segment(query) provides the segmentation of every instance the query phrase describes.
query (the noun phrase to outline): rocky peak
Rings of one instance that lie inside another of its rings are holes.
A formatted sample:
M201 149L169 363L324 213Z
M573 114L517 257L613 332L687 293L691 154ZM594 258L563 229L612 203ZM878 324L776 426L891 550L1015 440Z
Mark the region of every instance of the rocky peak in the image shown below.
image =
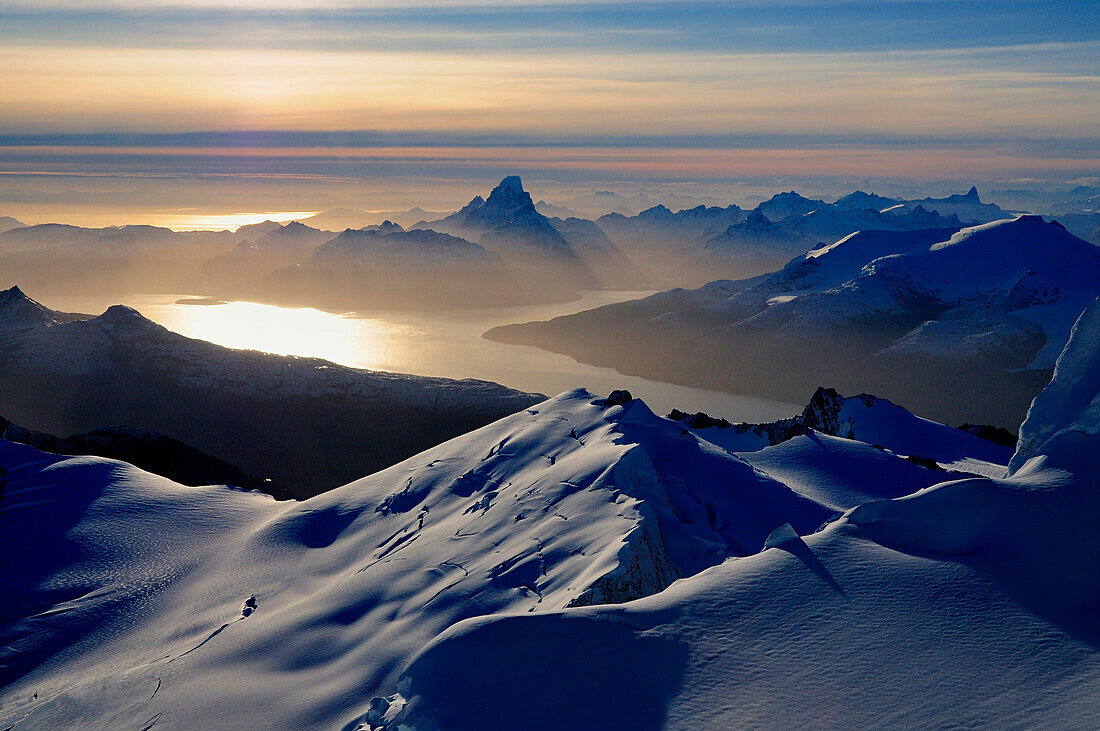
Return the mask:
M491 212L495 215L506 216L510 218L525 217L533 214L538 216L531 196L522 187L521 179L517 176L508 176L492 191L479 212Z
M672 211L662 204L658 204L639 213L638 217L644 219L661 219L673 216Z
M819 387L816 391L801 415L801 424L806 428L832 435L851 438L847 429L842 433L840 421L840 415L845 399L836 390L831 388Z

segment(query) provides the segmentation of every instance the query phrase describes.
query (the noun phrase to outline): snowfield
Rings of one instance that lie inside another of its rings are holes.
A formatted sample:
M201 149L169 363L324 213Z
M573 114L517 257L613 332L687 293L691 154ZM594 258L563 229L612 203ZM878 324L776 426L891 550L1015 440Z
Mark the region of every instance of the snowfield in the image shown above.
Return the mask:
M982 725L1096 726L1100 721L1100 543L1096 452L1100 300L1079 319L1048 389L1034 402L1017 453L870 397L816 396L799 421L802 434L727 450L706 436L735 428L693 427L659 416L621 391L604 399L582 390L567 392L335 490L296 504L217 486L187 488L113 460L59 457L0 440L5 485L0 511L4 601L0 618L0 724L5 728L384 728L393 729L843 727ZM929 460L982 463L998 477L962 476L926 466Z

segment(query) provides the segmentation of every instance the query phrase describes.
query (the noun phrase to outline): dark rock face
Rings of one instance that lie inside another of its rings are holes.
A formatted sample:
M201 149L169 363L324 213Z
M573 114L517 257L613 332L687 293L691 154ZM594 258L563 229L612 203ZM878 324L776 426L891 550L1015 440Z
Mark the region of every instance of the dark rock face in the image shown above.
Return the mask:
M57 454L98 456L127 462L149 472L163 476L181 484L193 486L213 484L223 484L268 493L280 499L286 499L290 497L283 486L270 480L258 478L226 462L165 435L125 426L110 426L64 438L23 428L0 417L0 438L34 447L40 450Z
M1015 449L1018 442L1018 436L1006 429L989 425L977 425L965 423L957 427L959 430L967 432L993 443L1010 448Z
M798 436L813 432L850 439L856 438L852 419L843 417L842 412L846 399L836 389L819 387L801 414L792 418L757 424L749 423L732 424L723 418L714 418L702 412L691 414L674 409L668 414L668 418L683 423L688 429L728 428L739 434L750 432L768 439L770 445L776 445ZM1000 446L1015 448L1018 437L1005 429L986 425L962 424L958 429ZM868 394L860 394L854 397L867 407L892 403L887 400ZM941 466L933 460L915 456L910 461L929 469L943 470Z
M686 413L674 408L668 415L669 419L682 422L689 428L694 429L703 429L712 427L716 427L720 429L730 428L732 424L724 418L714 418L703 412L697 412L693 414Z
M842 424L840 417L844 399L835 389L819 387L799 418L801 425L804 429L810 429L835 436L854 438L851 428L851 424ZM876 401L875 397L861 394L860 398L868 405L874 405L867 400Z
M624 389L620 390L617 389L612 391L605 401L605 407L609 407L628 403L634 399L629 391Z
M927 469L938 471L944 471L942 467L934 460L916 455L910 455L905 458L905 460L911 463Z

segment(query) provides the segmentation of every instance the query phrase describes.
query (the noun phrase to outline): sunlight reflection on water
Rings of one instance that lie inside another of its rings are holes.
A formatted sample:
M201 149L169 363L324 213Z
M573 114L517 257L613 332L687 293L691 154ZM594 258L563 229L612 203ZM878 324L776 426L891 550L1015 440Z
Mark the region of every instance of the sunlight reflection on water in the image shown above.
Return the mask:
M764 421L790 416L801 411L800 406L755 397L704 390L651 381L576 362L568 357L532 347L490 342L480 336L496 325L546 319L649 294L645 292L600 291L583 293L580 300L563 304L431 313L386 311L333 314L309 308L291 308L245 302L206 304L180 304L190 298L185 295L134 295L122 301L174 332L230 347L288 355L313 356L356 367L452 378L480 378L527 391L555 394L579 386L604 394L615 388L626 388L649 404L655 412L663 414L675 407L687 411L704 411L736 421ZM46 305L62 310L97 314L114 302L84 298L53 298Z

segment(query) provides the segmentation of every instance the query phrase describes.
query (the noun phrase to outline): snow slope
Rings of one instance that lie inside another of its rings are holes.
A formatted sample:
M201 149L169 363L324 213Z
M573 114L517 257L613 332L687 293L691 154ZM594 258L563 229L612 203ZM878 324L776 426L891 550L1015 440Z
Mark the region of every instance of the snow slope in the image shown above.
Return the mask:
M365 713L370 699L395 683L404 662L445 628L467 617L510 612L526 613L648 596L731 555L755 553L775 527L788 523L807 534L835 512L798 495L740 460L654 415L639 401L616 403L574 390L421 454L401 464L302 503L278 504L262 496L221 488L185 488L109 459L56 457L0 441L0 461L7 473L0 539L5 554L37 557L3 564L3 579L10 592L0 627L3 669L0 716L6 727L144 725L158 717L162 727L335 727Z
M978 472L992 476L1003 476L1012 455L1011 448L987 440L967 431L922 418L887 400L866 394L845 398L832 389L819 388L800 416L775 422L759 424L720 422L699 427L699 414L682 419L695 434L731 452L740 454L755 465L754 458L747 455L807 435L811 437L837 437L862 443L898 455L932 461L944 468ZM705 422L715 421L703 415Z
M0 550L38 557L0 568L12 594L0 620L3 660L0 721L15 728L70 726L250 727L527 728L669 728L753 725L922 725L1092 722L1100 711L1089 689L1100 677L1095 626L1100 558L1093 530L1100 508L1092 473L1032 465L1010 479L967 479L925 488L937 474L855 440L809 434L757 453L757 468L651 413L642 402L571 391L315 499L289 504L219 487L185 488L108 459L55 457L0 441L6 480ZM910 416L887 408L875 427L921 436ZM780 473L788 486L760 471Z
M1036 400L1038 417L1050 407L1060 415L1068 442L1046 442L1058 455L1057 464L1040 453L1010 477L965 479L938 484L903 498L865 501L810 537L784 528L772 533L766 550L751 557L729 559L656 595L622 605L467 620L449 629L418 654L388 697L376 704L376 718L392 729L845 727L1095 727L1100 719L1100 542L1096 534L1100 504L1094 455L1099 444L1092 405L1097 397L1093 368L1100 346L1093 330L1096 307L1083 317L1063 359L1062 382ZM864 490L878 482L868 474Z
M1057 362L1051 384L1035 399L1021 428L1018 448L1010 463L1010 469L1017 473L1034 457L1041 455L1057 464L1065 460L1080 470L1092 463L1081 459L1088 451L1085 446L1095 440L1100 431L1100 353L1100 299L1096 299L1085 311L1073 326L1067 345Z
M964 726L1094 726L1100 722L1100 554L1095 419L1098 303L1081 318L1059 364L1058 377L1021 432L1040 436L1025 465L1007 477L954 479L853 439L809 433L754 453L755 467L617 391L605 400L580 389L560 395L324 495L294 504L220 487L186 488L109 459L56 457L1 440L0 551L32 559L0 563L7 599L0 607L0 722L6 727L487 729ZM814 410L821 419L852 414L851 427L928 447L947 433L890 405L839 402Z

